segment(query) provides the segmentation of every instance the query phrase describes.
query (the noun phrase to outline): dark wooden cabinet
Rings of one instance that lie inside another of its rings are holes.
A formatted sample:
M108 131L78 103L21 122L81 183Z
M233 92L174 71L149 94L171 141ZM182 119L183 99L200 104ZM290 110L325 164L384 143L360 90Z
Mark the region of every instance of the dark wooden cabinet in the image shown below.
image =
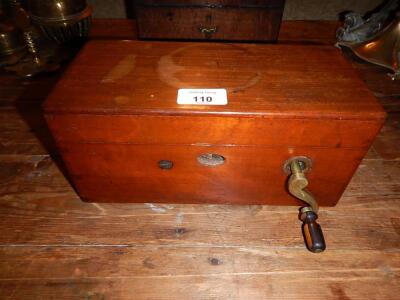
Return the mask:
M105 202L153 202L267 204L294 205L301 203L287 193L286 183L288 176L283 169L284 162L294 156L308 156L313 162L313 167L308 173L309 187L321 205L335 205L384 121L385 114L373 95L357 76L349 64L333 46L315 46L285 45L131 41L97 41L88 43L66 72L45 103L44 107L47 120L74 185L83 200ZM177 92L183 88L196 89L226 88L228 101L226 105L183 105L177 103ZM203 165L199 159L204 154L219 155L225 159L220 165Z
M147 39L194 39L257 41L275 41L278 36L284 4L284 0L243 1L231 0L224 0L202 1L196 0L184 1L174 0L164 1L140 0L135 2L135 11L138 27L139 37Z

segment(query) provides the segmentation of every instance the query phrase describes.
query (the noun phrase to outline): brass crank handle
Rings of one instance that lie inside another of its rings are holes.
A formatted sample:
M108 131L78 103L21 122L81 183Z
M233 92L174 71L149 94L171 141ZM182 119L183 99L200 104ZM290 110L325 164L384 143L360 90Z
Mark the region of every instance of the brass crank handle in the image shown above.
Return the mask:
M317 215L319 207L317 202L313 196L306 188L308 185L308 181L305 175L305 171L307 170L307 164L311 162L304 157L300 157L291 159L288 164L291 174L289 178L288 187L290 194L308 204L308 206L302 208L300 214L300 220L303 222L302 227L303 236L307 247L309 251L317 253L325 250L326 246L323 233L320 225L316 221L319 215Z

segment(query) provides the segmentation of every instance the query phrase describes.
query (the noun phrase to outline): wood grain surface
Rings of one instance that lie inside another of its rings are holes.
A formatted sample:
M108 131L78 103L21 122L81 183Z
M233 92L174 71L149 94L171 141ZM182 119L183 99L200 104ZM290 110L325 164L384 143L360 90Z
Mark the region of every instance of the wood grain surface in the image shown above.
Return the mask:
M1 73L0 95L0 299L36 300L51 299L105 300L112 299L208 299L309 299L348 300L381 299L398 300L400 292L400 104L400 85L386 77L387 71L359 61L351 56L346 56L356 71L389 112L389 117L336 207L321 209L319 220L324 229L328 248L323 254L311 254L304 249L297 213L292 207L249 205L245 206L229 205L137 204L94 204L81 202L60 170L51 139L44 132L45 125L39 106L57 78L54 74L25 81ZM291 28L289 32L281 31L290 43L330 43L333 23L304 22L284 23L281 28ZM94 22L93 36L110 38L131 36L131 21L99 20ZM312 30L319 25L320 39Z
M351 66L340 54L337 48L332 46L296 45L286 45L174 42L116 41L97 40L87 43L63 75L61 83L54 88L44 105L45 111L60 113L175 115L259 116L275 118L352 119L384 119L384 113L374 96L355 74ZM199 106L189 105L181 106L176 103L176 93L179 88L223 88L227 90L229 100L228 105Z

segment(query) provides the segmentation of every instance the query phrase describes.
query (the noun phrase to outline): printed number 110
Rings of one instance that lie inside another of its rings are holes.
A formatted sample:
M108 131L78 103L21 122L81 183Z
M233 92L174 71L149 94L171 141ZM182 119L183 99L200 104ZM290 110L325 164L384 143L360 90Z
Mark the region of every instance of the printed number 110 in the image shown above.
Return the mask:
M208 96L207 97L201 96L202 97L195 96L194 98L195 102L212 102L212 97Z

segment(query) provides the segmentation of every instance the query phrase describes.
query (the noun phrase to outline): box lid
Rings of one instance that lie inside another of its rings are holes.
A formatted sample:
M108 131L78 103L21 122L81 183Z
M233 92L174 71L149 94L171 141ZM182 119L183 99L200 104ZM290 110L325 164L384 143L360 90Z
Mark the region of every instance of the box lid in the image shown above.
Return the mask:
M89 41L71 64L44 104L45 112L52 113L106 114L199 115L218 115L253 116L288 118L306 118L363 119L383 119L385 113L370 90L363 83L338 49L331 46L301 45L209 43L130 41ZM183 88L213 89L222 88L227 90L228 105L185 105L177 104L177 91Z

